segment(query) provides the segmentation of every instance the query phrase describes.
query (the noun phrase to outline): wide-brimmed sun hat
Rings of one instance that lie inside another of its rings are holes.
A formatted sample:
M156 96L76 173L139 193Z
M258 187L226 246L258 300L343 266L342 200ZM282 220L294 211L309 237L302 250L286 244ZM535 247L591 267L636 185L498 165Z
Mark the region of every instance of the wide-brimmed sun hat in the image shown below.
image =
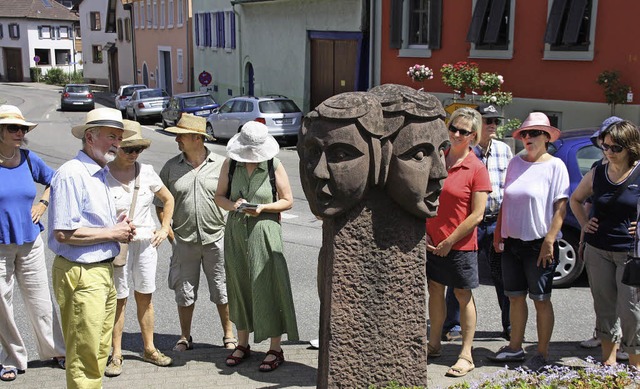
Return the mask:
M526 130L536 130L534 129L542 130L548 133L550 138L549 142L553 142L558 139L560 135L560 131L558 128L551 126L548 117L544 113L540 112L533 112L529 114L529 115L519 128L513 132L512 136L516 139L522 140L522 137L520 135L521 131Z
M270 159L277 155L280 149L278 144L274 137L268 134L268 127L262 123L251 121L243 125L240 132L232 137L228 142L227 149L228 157L239 162L259 163Z
M39 124L26 121L19 108L13 105L0 105L0 124L13 124L25 126L29 127L29 131Z
M142 137L141 131L141 127L140 123L135 121L124 119L123 122L125 130L129 130L134 132L134 134L126 138L121 141L120 148L133 147L143 147L148 148L152 142L150 140Z
M621 118L616 116L611 116L603 121L598 130L593 133L590 138L591 142L597 147L600 147L598 143L598 138L599 134L610 126L616 123L624 121L625 120Z
M95 127L108 127L123 130L124 132L123 136L125 138L134 134L133 130L128 130L124 128L122 114L119 110L111 108L97 108L87 112L86 117L85 124L72 127L72 133L77 139L82 139L86 130Z
M212 140L214 138L206 132L206 119L203 117L196 116L192 114L183 113L175 127L169 127L165 129L165 131L177 134L194 134L201 135L205 136L208 140Z

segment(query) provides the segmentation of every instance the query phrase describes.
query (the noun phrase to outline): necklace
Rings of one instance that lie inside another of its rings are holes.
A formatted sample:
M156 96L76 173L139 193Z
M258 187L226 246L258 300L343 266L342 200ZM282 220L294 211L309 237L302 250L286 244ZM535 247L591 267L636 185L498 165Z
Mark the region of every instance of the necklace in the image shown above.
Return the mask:
M0 154L0 158L1 156L2 160L0 160L0 162L5 162L7 160L11 160L15 157L16 153L16 149L14 147L13 153L9 158L1 153Z

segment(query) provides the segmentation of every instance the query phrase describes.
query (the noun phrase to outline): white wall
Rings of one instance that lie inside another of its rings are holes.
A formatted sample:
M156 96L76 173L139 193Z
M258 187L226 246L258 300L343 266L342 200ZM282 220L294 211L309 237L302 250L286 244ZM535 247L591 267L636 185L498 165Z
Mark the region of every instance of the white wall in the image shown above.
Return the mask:
M132 84L134 83L134 78L133 47L134 21L131 20L130 39L129 43L126 39L125 28L127 18L131 18L131 15L129 11L124 9L121 1L117 1L116 10L116 23L118 19L122 19L123 23L123 40L121 41L116 39L116 46L118 50L119 85Z
M103 51L102 59L102 63L94 63L92 56L92 46L97 45L105 46L107 42L112 42L116 41L117 35L114 33L105 33L107 5L107 0L82 1L79 6L79 16L82 35L84 77L86 81L93 80L99 84L108 84L108 57L107 52ZM100 12L100 20L101 27L100 31L91 31L90 12Z

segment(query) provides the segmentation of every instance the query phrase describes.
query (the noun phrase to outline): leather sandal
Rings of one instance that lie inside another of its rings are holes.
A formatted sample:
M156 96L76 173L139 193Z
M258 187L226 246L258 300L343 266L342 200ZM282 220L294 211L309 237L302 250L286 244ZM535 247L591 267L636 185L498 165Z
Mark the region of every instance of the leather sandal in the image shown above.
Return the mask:
M246 359L250 357L250 344L245 347L240 345L237 345L232 353L228 356L227 355L226 364L227 366L234 367L238 365L244 361ZM244 354L243 355L239 357L234 355L235 351L240 351Z
M279 351L274 350L270 350L266 353L267 357L261 362L259 369L262 372L270 372L276 370L281 364L285 362L283 350ZM270 355L274 355L275 359L268 361L265 359ZM264 368L263 365L269 366Z
M191 336L190 336L188 341L185 339L179 339L176 343L172 351L176 351L180 352L190 350L194 349L193 348L193 341Z
M224 336L223 339L224 348L227 349L235 349L236 346L237 348L238 343L237 339L234 337L228 337ZM228 347L228 345L232 345L232 347Z
M471 358L461 354L458 356L458 360L447 372L444 376L453 377L462 377L470 372L476 368ZM461 367L457 366L458 361L463 360L469 363L469 365L465 367Z

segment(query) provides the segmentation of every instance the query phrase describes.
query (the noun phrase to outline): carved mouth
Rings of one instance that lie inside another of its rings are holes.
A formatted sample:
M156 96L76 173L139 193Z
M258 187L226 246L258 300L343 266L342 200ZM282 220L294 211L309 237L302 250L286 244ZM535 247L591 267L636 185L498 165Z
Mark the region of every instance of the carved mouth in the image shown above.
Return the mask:
M438 189L431 192L428 196L424 198L424 202L428 207L430 209L439 205L439 197L442 189Z

